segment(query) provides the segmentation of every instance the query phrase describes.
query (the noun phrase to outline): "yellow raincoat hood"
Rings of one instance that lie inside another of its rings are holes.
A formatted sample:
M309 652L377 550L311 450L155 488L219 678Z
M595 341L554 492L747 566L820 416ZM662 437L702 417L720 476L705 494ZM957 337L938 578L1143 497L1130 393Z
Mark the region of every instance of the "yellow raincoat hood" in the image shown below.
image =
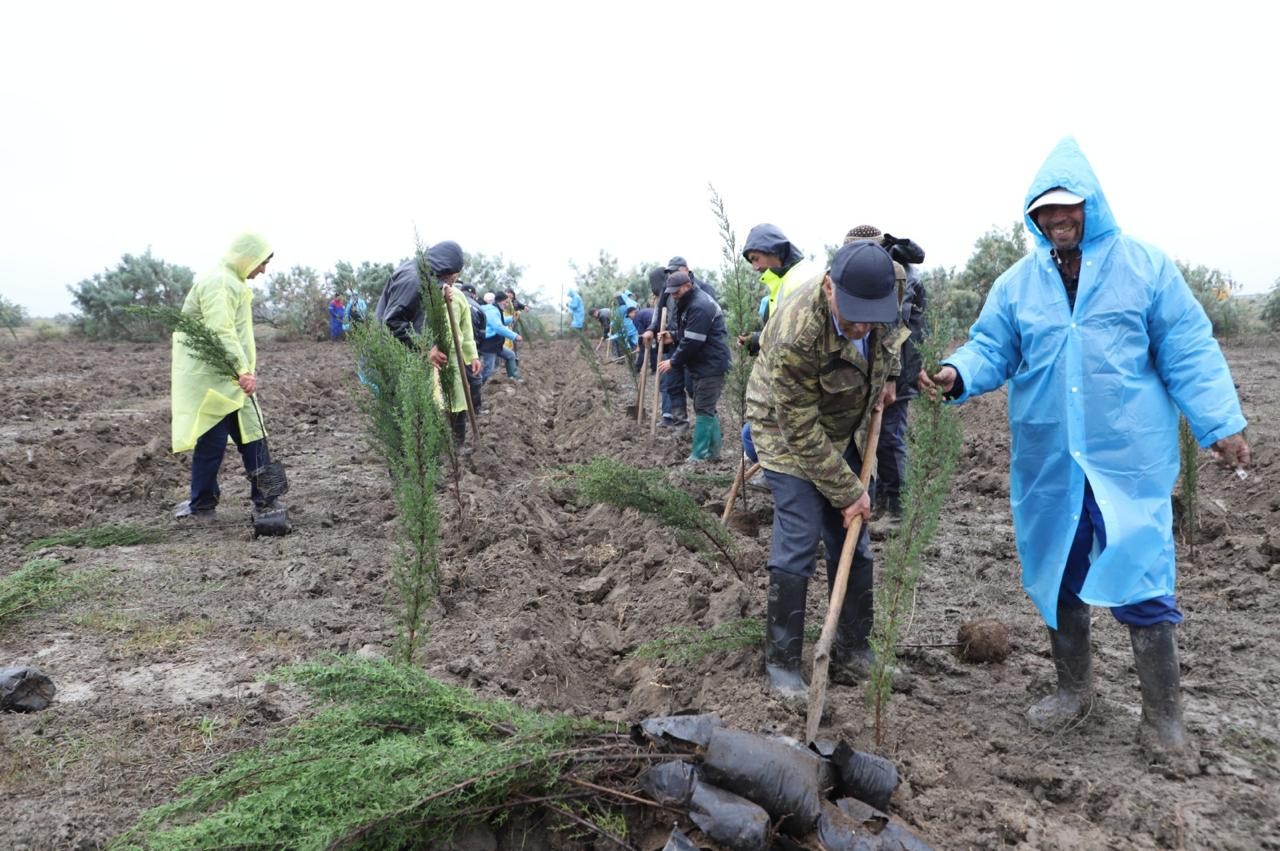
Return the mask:
M223 262L233 270L241 281L247 280L249 275L255 268L272 255L272 250L266 239L255 233L246 233L236 238L224 257Z

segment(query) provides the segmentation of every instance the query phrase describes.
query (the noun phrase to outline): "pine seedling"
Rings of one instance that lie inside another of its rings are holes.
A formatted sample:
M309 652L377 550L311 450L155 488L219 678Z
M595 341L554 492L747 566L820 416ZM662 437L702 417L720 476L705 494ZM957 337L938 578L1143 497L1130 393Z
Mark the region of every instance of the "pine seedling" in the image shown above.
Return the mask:
M1179 424L1179 443L1181 464L1180 489L1180 496L1182 504L1182 530L1188 545L1190 559L1195 560L1198 495L1198 459L1199 447L1187 419L1182 417Z
M164 530L131 524L108 524L102 526L84 529L70 530L35 540L24 548L29 551L55 546L84 547L99 549L114 546L129 546L159 542L165 538Z
M705 552L709 546L724 557L738 577L742 579L735 557L732 537L726 528L716 519L707 514L687 492L672 486L662 471L639 469L605 457L597 457L586 463L569 467L568 472L572 475L582 497L590 504L607 503L619 508L632 508L656 518L660 523L676 530L676 540L696 551Z
M725 306L730 338L736 341L739 337L751 334L755 329L761 286L753 271L743 258L721 197L713 185L709 184L712 211L717 221L721 244L722 289L721 294ZM753 362L745 346L732 345L733 357L731 368L726 378L725 391L739 429L745 421L746 393ZM748 489L742 486L739 491L745 511ZM740 460L740 475L745 474L746 462L745 457Z
M604 395L606 407L609 402L609 389L608 382L601 368L593 346L583 329L578 329L579 354L594 375Z
M874 592L876 616L870 642L874 658L866 685L868 700L874 715L875 743L882 747L888 722L888 708L893 673L897 665L897 652L902 626L914 596L916 584L923 569L923 555L935 536L960 452L962 436L956 412L941 399L922 394L914 402L907 435L909 462L902 499L903 516L899 527L890 538L880 572L880 582ZM936 315L932 319L930 335L918 344L925 370L931 375L936 373L943 351L953 336L951 324Z
M624 328L624 308L620 306L611 313L610 341L616 341L619 350L625 352L624 356L634 383L639 375L634 362L634 351L631 347Z

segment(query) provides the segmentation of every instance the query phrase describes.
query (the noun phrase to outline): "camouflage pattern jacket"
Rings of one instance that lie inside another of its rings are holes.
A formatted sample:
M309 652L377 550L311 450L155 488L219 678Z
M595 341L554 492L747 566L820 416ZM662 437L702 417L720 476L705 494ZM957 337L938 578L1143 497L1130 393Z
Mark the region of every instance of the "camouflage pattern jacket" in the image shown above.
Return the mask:
M853 438L861 451L865 447L870 409L887 382L896 379L899 371L899 348L909 331L876 324L867 339L869 358L863 357L854 341L838 335L820 280L815 280L789 294L777 316L766 325L761 341L761 354L752 371L747 390L747 417L759 459L765 469L811 481L831 504L839 509L857 500L864 491L856 474L845 462L842 455Z

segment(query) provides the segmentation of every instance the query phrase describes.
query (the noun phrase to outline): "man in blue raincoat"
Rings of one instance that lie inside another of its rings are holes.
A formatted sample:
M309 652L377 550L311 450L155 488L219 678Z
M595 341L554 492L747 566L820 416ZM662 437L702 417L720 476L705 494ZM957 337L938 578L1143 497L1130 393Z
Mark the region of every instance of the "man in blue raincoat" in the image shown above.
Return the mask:
M1160 250L1121 233L1090 166L1073 139L1066 138L1054 149L1033 181L1024 201L1025 218L1037 247L996 280L966 344L948 358L935 376L920 375L922 387L936 387L958 403L1007 383L1012 446L1010 493L1024 587L1048 625L1058 682L1056 692L1028 709L1028 718L1039 727L1059 727L1086 713L1092 704L1089 605L1106 606L1130 629L1143 702L1139 739L1150 757L1190 771L1199 769L1182 721L1175 627L1183 618L1174 595L1175 565L1170 494L1179 470L1178 415L1183 412L1201 446L1211 447L1227 465L1248 465L1251 452L1241 433L1246 425L1226 362L1206 316L1171 259Z
M571 328L576 329L582 329L585 319L585 308L583 300L575 288L568 289L568 299L567 306L571 315Z

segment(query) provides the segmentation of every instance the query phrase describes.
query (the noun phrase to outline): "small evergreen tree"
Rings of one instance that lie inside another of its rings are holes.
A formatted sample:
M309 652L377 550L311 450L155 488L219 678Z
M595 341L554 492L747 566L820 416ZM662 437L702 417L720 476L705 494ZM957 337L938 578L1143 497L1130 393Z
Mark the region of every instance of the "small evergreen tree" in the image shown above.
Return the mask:
M330 297L317 272L310 267L294 266L288 272L271 274L261 298L255 299L254 321L276 328L284 339L325 339L328 335L328 302Z
M0 326L8 328L14 340L17 340L16 328L27 324L28 319L26 308L10 300L4 296L0 296Z
M1026 232L1021 222L1016 222L1007 234L996 227L975 240L973 252L960 274L957 283L959 289L975 293L978 299L978 308L969 319L969 324L976 317L996 279L1027 253Z

